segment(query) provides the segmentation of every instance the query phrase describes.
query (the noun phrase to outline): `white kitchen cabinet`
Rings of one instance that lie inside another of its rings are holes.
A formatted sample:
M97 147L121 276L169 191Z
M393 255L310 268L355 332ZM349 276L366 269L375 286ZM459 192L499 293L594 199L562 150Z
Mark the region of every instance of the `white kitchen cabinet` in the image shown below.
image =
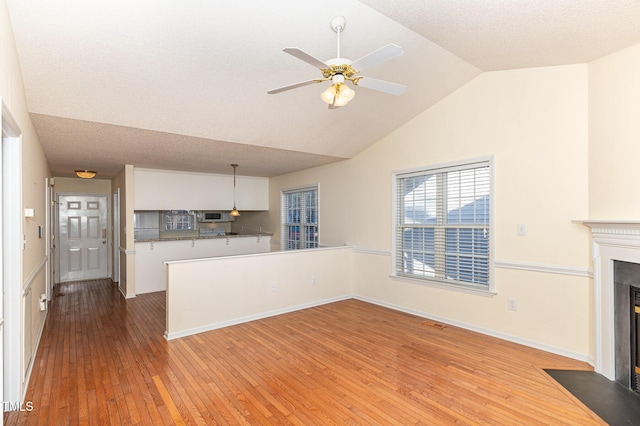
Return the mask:
M134 173L134 210L215 210L230 211L234 204L233 175L210 174L135 168ZM269 210L269 178L242 176L236 176L236 205L239 210L260 211Z
M270 252L270 235L253 235L249 236L237 236L213 238L149 241L135 242L135 284L136 294L140 294L166 290L166 272L164 262L170 260L181 260L199 258Z

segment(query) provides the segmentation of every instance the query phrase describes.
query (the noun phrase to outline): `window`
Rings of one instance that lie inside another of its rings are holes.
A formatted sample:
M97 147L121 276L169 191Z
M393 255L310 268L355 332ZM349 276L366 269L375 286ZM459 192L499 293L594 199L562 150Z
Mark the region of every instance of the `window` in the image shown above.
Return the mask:
M178 210L173 211L164 211L163 216L163 231L186 231L195 229L195 216L192 211Z
M431 168L396 175L395 224L395 275L488 290L490 286L490 252L491 170L489 160L451 166Z
M317 187L283 191L282 196L282 250L288 250L314 248L318 248L318 191Z

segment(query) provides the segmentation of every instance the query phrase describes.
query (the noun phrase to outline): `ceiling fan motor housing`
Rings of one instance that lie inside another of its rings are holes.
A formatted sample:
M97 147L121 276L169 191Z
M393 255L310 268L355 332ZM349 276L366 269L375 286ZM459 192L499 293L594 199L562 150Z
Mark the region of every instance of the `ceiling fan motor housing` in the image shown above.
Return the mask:
M350 79L359 72L352 68L349 61L343 58L337 58L327 61L327 63L331 68L322 70L324 78L331 78L335 75L343 75L345 78Z

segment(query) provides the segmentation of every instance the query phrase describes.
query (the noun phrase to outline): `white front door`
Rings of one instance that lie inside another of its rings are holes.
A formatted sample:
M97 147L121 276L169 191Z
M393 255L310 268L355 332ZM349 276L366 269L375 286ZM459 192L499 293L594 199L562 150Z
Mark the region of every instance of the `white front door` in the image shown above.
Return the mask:
M60 282L83 280L108 277L108 197L99 195L67 195L58 195L59 259Z

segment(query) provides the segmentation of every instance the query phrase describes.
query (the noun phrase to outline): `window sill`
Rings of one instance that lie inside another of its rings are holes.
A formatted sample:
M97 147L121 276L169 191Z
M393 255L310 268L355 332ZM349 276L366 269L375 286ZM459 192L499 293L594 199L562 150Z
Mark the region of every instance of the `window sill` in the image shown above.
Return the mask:
M492 297L498 294L494 291L489 289L486 290L462 285L448 284L436 281L412 278L395 275L390 275L390 278L394 280L429 287L436 288L481 296L486 297Z

